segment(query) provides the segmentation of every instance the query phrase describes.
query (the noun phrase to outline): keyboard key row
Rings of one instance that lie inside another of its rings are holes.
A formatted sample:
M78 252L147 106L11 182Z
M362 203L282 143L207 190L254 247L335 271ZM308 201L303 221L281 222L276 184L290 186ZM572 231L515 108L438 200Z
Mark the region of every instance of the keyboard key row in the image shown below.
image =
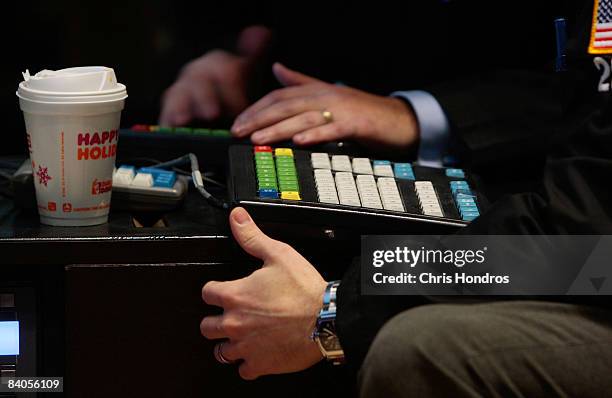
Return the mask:
M467 182L463 180L451 181L450 185L454 200L461 217L465 221L472 221L480 215L476 200Z
M433 185L430 181L415 181L415 188L421 209L424 215L429 215L439 217L443 217L443 213L438 198L437 194Z
M339 202L333 175L330 170L326 169L315 169L314 171L316 188L318 193L319 201L323 203L338 204Z
M368 158L360 158L356 157L351 160L348 155L332 155L330 160L330 156L326 153L311 153L311 162L313 169L326 169L338 172L352 172L356 174L373 175L381 177L393 177L401 179L415 180L414 172L410 163L394 163L392 168L391 161L383 160L376 160L372 161Z
M114 171L113 176L113 184L117 185L145 187L169 188L173 188L176 181L176 172L150 167L143 167L136 170L135 166L123 165Z
M376 183L374 177L370 175L358 175L356 178L358 191L361 201L363 207L378 209L382 209L383 208Z
M340 204L360 207L361 205L354 178L351 172L336 172L335 177L336 185Z
M393 178L385 177L380 177L377 182L379 191L384 209L389 210L403 212L405 211L395 180Z

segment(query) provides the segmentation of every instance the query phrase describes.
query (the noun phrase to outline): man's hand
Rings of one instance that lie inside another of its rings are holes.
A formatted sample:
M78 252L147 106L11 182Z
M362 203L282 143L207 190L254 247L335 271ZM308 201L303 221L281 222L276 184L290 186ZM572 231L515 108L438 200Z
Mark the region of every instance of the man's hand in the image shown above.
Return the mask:
M295 144L307 145L342 139L354 139L366 144L372 144L383 147L404 148L415 145L418 140L418 126L411 108L399 99L374 95L352 88L330 84L289 69L278 63L273 66L274 75L286 87L272 92L261 99L243 112L236 120L232 128L233 134L238 137L250 136L254 144L267 144L292 138ZM330 111L334 120L329 121L323 116L323 111Z
M185 125L193 119L213 120L223 115L230 116L235 116L247 107L248 103L247 94L247 84L254 64L269 45L271 33L267 28L260 26L254 26L244 29L238 40L238 56L222 50L214 50L188 63L183 69L177 81L167 89L162 98L162 109L159 124L167 126L174 126Z
M315 342L311 338L322 303L326 282L311 264L287 244L269 238L258 228L244 209L236 207L230 215L230 224L235 239L247 253L263 260L263 267L242 279L225 282L209 282L203 287L202 294L205 303L223 308L223 315L205 317L200 324L202 334L209 339L227 339L221 346L221 355L229 361L241 361L239 372L244 379L254 379L261 375L294 372L308 368L321 360L322 356Z

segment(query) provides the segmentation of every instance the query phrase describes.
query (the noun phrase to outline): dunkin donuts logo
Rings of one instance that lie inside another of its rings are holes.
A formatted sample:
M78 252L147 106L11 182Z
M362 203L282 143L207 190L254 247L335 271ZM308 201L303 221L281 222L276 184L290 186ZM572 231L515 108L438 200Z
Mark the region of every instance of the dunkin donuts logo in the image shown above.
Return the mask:
M77 136L77 160L90 160L105 159L116 155L118 136L117 130L108 131L89 133L80 132Z
M97 195L112 191L112 180L106 180L100 181L96 179L92 182L92 187L91 194L93 195Z

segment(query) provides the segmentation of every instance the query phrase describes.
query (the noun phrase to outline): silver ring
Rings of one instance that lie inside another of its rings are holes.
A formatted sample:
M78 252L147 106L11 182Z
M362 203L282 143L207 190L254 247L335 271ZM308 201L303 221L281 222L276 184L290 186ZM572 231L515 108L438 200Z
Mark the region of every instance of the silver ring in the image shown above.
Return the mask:
M321 113L324 119L326 124L332 122L333 120L333 116L332 112L327 110L323 110Z
M222 353L222 346L225 342L220 342L222 343L219 343L215 346L214 355L217 361L221 363L222 364L229 365L233 364L233 361L231 361L224 357Z

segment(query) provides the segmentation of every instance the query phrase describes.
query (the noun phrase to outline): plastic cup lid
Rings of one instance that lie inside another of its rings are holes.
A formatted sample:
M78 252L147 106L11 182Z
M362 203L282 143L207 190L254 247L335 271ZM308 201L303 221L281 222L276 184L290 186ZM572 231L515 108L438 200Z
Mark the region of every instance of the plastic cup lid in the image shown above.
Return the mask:
M122 100L126 98L127 94L125 85L118 83L113 69L106 67L75 67L55 71L51 70L43 70L31 76L27 69L23 74L24 80L20 83L16 94L20 98L34 102L51 103L90 103Z

